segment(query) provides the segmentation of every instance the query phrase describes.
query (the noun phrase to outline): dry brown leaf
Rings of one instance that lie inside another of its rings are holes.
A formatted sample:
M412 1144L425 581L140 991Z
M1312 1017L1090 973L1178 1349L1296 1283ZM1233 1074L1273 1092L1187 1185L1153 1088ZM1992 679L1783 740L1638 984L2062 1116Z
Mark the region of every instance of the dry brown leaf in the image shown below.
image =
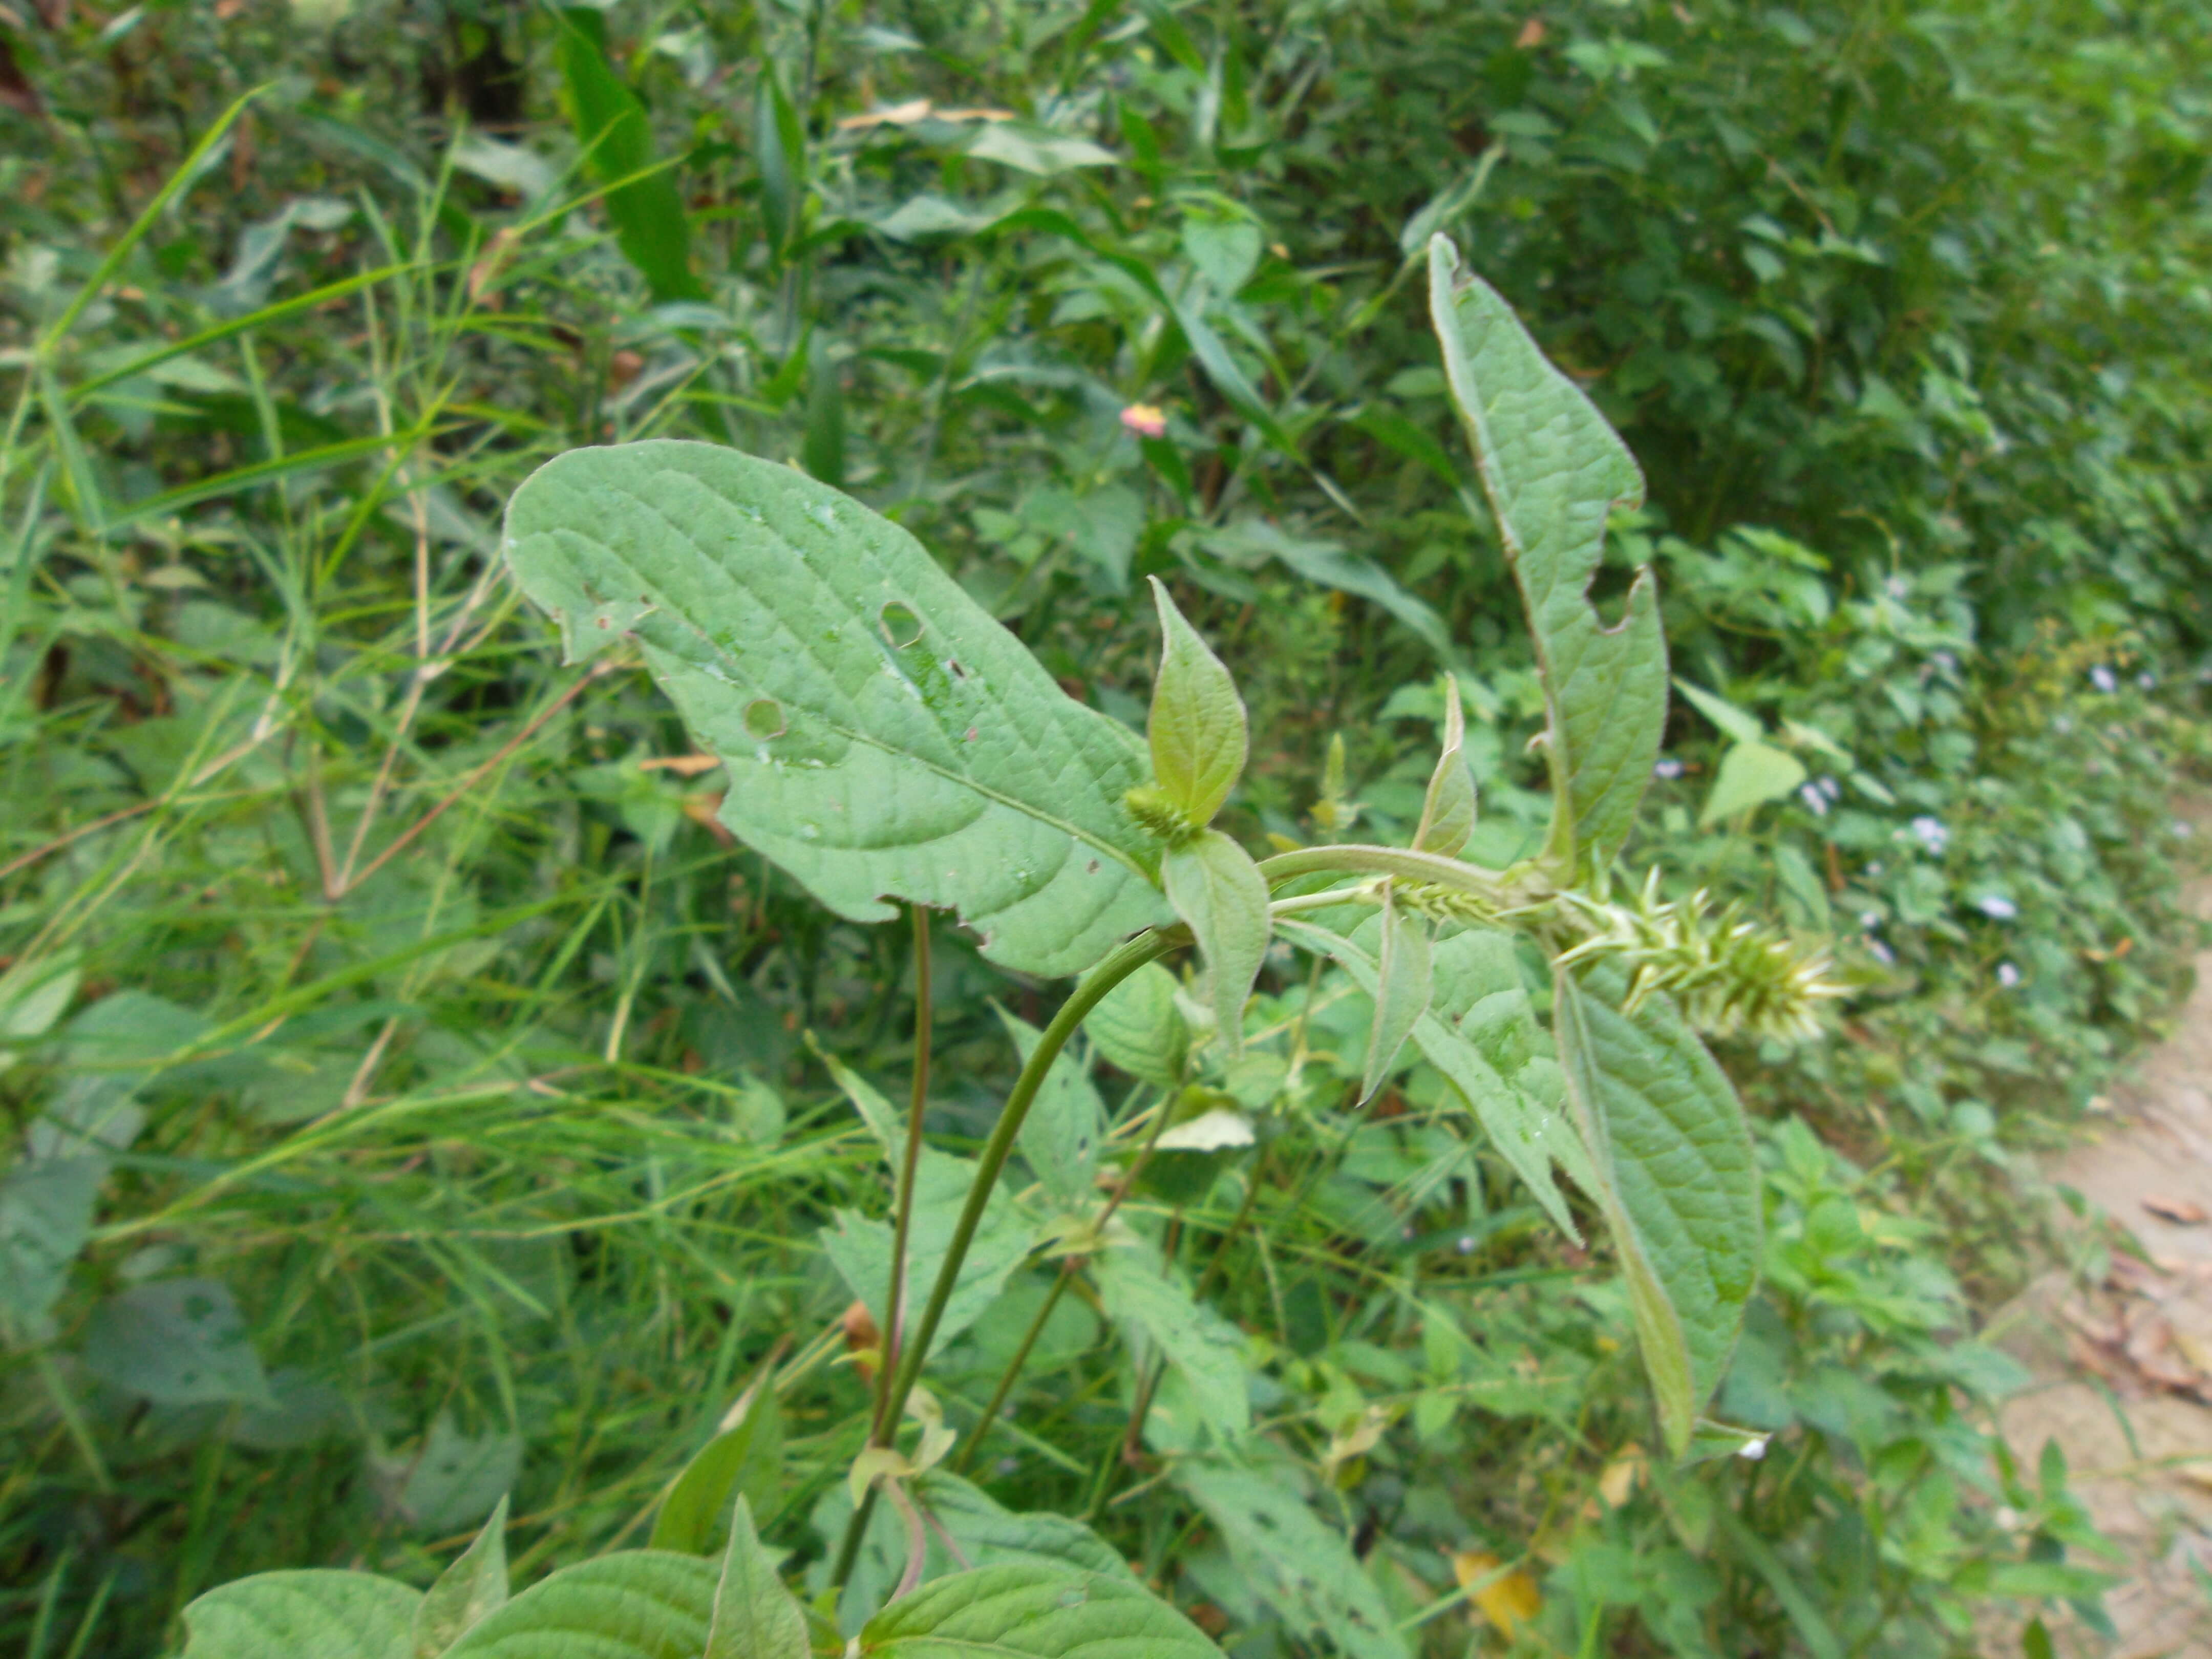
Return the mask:
M2142 1207L2152 1215L2176 1225L2191 1226L2204 1224L2212 1216L2203 1206L2189 1199L2154 1194L2146 1196L2141 1200Z
M1504 1571L1500 1559L1486 1550L1455 1552L1452 1558L1455 1577L1482 1617L1510 1639L1519 1623L1534 1619L1542 1609L1542 1597L1534 1579L1520 1569Z
M1626 1502L1644 1477L1647 1461L1639 1446L1631 1442L1617 1452L1601 1474L1598 1484L1599 1492L1608 1509L1618 1509Z
M668 770L684 777L690 777L711 769L723 763L720 757L707 753L695 753L690 755L650 758L639 763L641 770Z
M1531 15L1524 23L1516 38L1515 47L1524 52L1542 45L1547 34L1547 26L1540 16Z

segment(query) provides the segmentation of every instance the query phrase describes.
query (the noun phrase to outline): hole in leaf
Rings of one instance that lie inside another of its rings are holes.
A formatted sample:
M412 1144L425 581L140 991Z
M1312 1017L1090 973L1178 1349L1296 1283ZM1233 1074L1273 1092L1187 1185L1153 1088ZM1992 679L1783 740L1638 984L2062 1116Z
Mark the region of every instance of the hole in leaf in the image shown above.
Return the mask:
M1618 627L1626 617L1627 595L1641 572L1641 567L1609 558L1595 570L1587 590L1587 597L1597 616L1601 628L1609 632Z
M743 723L749 734L759 740L766 741L782 736L788 729L783 709L779 702L773 698L763 697L748 702L743 712Z
M924 626L921 619L913 609L901 601L893 600L886 603L879 611L879 625L884 637L893 648L902 650L921 640Z

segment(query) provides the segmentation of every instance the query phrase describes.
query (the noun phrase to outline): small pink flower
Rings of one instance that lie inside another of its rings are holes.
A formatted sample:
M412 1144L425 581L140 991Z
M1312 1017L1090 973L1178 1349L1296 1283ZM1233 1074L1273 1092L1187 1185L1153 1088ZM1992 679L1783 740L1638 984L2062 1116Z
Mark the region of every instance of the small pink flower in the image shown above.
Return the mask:
M1155 439L1164 436L1166 429L1166 417L1164 410L1157 406L1143 404L1133 404L1121 410L1120 420L1126 429L1142 437Z

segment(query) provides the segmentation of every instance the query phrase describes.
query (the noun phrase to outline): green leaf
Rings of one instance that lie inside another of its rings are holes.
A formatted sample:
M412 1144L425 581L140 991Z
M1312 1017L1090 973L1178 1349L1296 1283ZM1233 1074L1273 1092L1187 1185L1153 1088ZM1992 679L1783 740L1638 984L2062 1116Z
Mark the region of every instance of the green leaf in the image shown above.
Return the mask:
M518 1435L495 1430L472 1435L461 1432L449 1412L441 1411L432 1423L422 1450L415 1461L399 1495L399 1505L417 1525L426 1529L444 1530L480 1523L512 1488L520 1474L525 1446Z
M703 1659L808 1659L811 1651L804 1611L776 1571L775 1562L757 1538L749 1503L740 1496L733 1511L729 1541L713 1599L712 1616Z
M978 1165L925 1146L918 1162L902 1307L910 1327L938 1274ZM1032 1235L1002 1188L996 1188L988 1200L933 1341L933 1354L981 1317L1029 1253ZM832 1212L836 1224L819 1234L823 1247L855 1297L863 1301L882 1329L894 1241L892 1224L840 1208Z
M1373 1097L1390 1073L1399 1053L1418 1019L1429 1009L1432 989L1431 952L1427 923L1420 915L1403 910L1387 885L1381 911L1376 988L1371 992L1374 1011L1360 1097L1362 1103Z
M1021 1127L1017 1144L1049 1194L1063 1203L1079 1203L1091 1195L1106 1118L1105 1105L1087 1074L1087 1066L1069 1046L1054 1060ZM1025 1066L1042 1036L1040 1030L1000 1008L998 1013Z
M0 978L0 1042L18 1042L42 1036L54 1025L75 996L82 978L75 951L13 965Z
M111 1297L95 1310L87 1328L84 1355L87 1368L104 1382L158 1405L179 1406L233 1401L264 1405L274 1404L243 1318L228 1286L207 1279L178 1279L139 1285Z
M1414 849L1457 858L1473 831L1477 819L1477 792L1464 755L1464 715L1455 677L1445 675L1445 729L1442 750L1425 793L1423 809L1412 843Z
M1119 158L1090 141L1022 121L987 121L964 152L970 159L994 161L1037 176L1048 176L1079 167L1114 165Z
M1243 770L1249 750L1246 708L1226 668L1182 617L1164 585L1154 576L1151 580L1162 632L1162 651L1150 712L1148 736L1156 784L1193 827L1210 824Z
M1085 1018L1084 1028L1095 1048L1112 1064L1134 1078L1170 1088L1180 1082L1189 1042L1188 1029L1176 1005L1176 981L1172 973L1157 963L1149 963L1114 987Z
M799 118L773 63L766 63L758 76L753 105L752 146L761 178L763 214L770 251L780 259L788 254L800 224L805 167L805 135Z
M983 1567L944 1578L892 1603L867 1623L858 1638L858 1653L894 1659L983 1659L987 1656L1024 1656L1030 1659L1218 1659L1219 1650L1181 1613L1125 1577L1082 1573L1036 1563Z
M1715 783L1699 814L1699 826L1705 828L1790 794L1807 781L1807 769L1792 754L1759 741L1745 741L1734 744L1723 757Z
M1549 363L1505 302L1476 276L1462 274L1456 248L1441 234L1429 242L1431 310L1450 390L1474 450L1480 477L1523 599L1534 640L1547 703L1547 757L1557 805L1548 854L1574 870L1608 865L1626 838L1656 757L1666 713L1667 656L1654 580L1647 567L1633 580L1620 623L1604 627L1587 593L1600 563L1608 514L1642 502L1644 481L1632 457L1582 391Z
M1425 1059L1440 1073L1465 1102L1489 1138L1553 1222L1571 1238L1579 1238L1564 1197L1552 1177L1555 1162L1576 1175L1583 1164L1556 1089L1547 1097L1504 1079L1485 1053L1452 1023L1474 999L1466 994L1468 933L1439 941L1431 950L1432 1005L1414 1020L1410 1036ZM1275 924L1283 934L1308 949L1334 958L1370 998L1376 996L1380 967L1373 952L1353 940L1305 921L1285 916Z
M404 1583L369 1574L332 1571L290 1571L256 1575L221 1586L195 1599L184 1611L186 1638L184 1659L414 1659L412 1622L423 1595Z
M696 1554L709 1553L732 1490L742 1490L769 1502L777 1492L782 1431L780 1401L772 1389L758 1383L738 1422L720 1432L691 1458L663 1502L649 1540L649 1548Z
M1174 1480L1206 1513L1254 1595L1283 1620L1292 1633L1322 1650L1339 1652L1350 1659L1407 1659L1408 1650L1390 1609L1342 1533L1323 1523L1289 1481L1297 1478L1291 1470L1263 1470L1213 1459L1193 1458L1176 1465Z
M846 428L842 371L827 346L817 341L810 354L805 429L800 457L810 475L824 483L841 489L845 481Z
M1304 464L1296 446L1255 386L1199 310L1185 299L1169 300L1169 307L1199 364L1220 394L1247 418L1272 447L1293 461Z
M1759 742L1765 737L1765 728L1757 717L1721 697L1678 677L1673 681L1675 687L1723 734L1738 742Z
M1260 223L1242 214L1217 211L1190 211L1183 219L1179 237L1182 251L1217 295L1225 299L1234 297L1257 268L1262 254L1264 239Z
M1237 1328L1194 1301L1186 1287L1164 1277L1132 1249L1106 1250L1093 1261L1092 1269L1105 1312L1128 1333L1133 1347L1139 1337L1186 1381L1202 1420L1227 1444L1237 1444L1249 1431L1250 1419L1243 1341Z
M1202 544L1236 562L1256 562L1258 556L1271 557L1304 579L1366 600L1390 615L1426 643L1439 658L1450 662L1456 655L1447 623L1434 609L1401 586L1389 573L1374 561L1349 553L1340 543L1292 536L1265 520L1242 520L1204 538Z
M592 7L554 8L559 64L571 105L573 126L595 176L613 187L605 191L605 203L624 255L646 280L655 302L708 300L708 291L689 268L689 223L672 167L654 170L651 125L643 105L615 74L605 56L604 15Z
M656 441L568 453L541 468L514 496L507 515L507 556L524 590L557 617L572 660L629 634L701 744L721 757L730 776L721 820L843 917L872 922L897 914L886 896L961 912L990 960L1016 970L1056 976L1082 970L1120 939L1167 916L1152 879L1158 848L1128 814L1121 797L1143 780L1143 750L1124 726L1068 698L1022 645L981 610L906 532L797 471L707 444Z
M928 1529L921 1583L925 1584L969 1568L1019 1564L1132 1578L1131 1570L1115 1549L1080 1522L1051 1512L1020 1513L1008 1510L980 1489L939 1469L932 1469L908 1484L909 1496L934 1522ZM903 1523L889 1504L878 1504L840 1605L857 1625L860 1613L882 1606L906 1569L910 1545ZM850 1497L841 1485L817 1506L811 1522L825 1540L840 1538L851 1512Z
M504 1533L507 1522L507 1500L503 1496L469 1548L444 1571L416 1607L411 1625L414 1659L438 1659L466 1632L507 1601L509 1591Z
M1726 1372L1759 1268L1761 1227L1760 1194L1754 1155L1735 1093L1726 1077L1665 994L1648 996L1632 1017L1619 1011L1627 981L1616 969L1601 965L1582 975L1555 974L1555 1027L1571 1104L1595 1167L1596 1198L1620 1253L1639 1340L1667 1441L1678 1457L1688 1450L1698 1413Z
M1166 855L1161 866L1168 899L1196 941L1206 977L1207 995L1217 1020L1217 1038L1223 1055L1234 1058L1242 1049L1243 1010L1265 956L1270 933L1269 896L1266 880L1241 845L1218 831L1208 830Z
M562 1570L518 1595L471 1629L448 1652L448 1659L700 1659L708 1637L720 1574L715 1564L690 1555L649 1551L616 1553Z

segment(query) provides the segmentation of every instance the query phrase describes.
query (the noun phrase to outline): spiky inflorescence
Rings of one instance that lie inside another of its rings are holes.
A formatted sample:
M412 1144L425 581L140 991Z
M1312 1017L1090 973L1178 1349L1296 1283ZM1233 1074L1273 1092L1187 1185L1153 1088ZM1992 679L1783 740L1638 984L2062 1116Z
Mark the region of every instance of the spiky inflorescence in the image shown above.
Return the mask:
M1562 907L1591 931L1558 959L1568 967L1601 959L1615 960L1632 973L1625 1011L1632 1012L1656 991L1670 994L1694 1028L1721 1038L1740 1032L1790 1042L1818 1035L1820 1004L1845 994L1845 988L1828 977L1831 962L1826 949L1802 955L1789 938L1743 918L1734 902L1715 912L1703 889L1680 901L1660 902L1655 870L1637 900L1628 905L1595 901L1571 892L1561 895Z

